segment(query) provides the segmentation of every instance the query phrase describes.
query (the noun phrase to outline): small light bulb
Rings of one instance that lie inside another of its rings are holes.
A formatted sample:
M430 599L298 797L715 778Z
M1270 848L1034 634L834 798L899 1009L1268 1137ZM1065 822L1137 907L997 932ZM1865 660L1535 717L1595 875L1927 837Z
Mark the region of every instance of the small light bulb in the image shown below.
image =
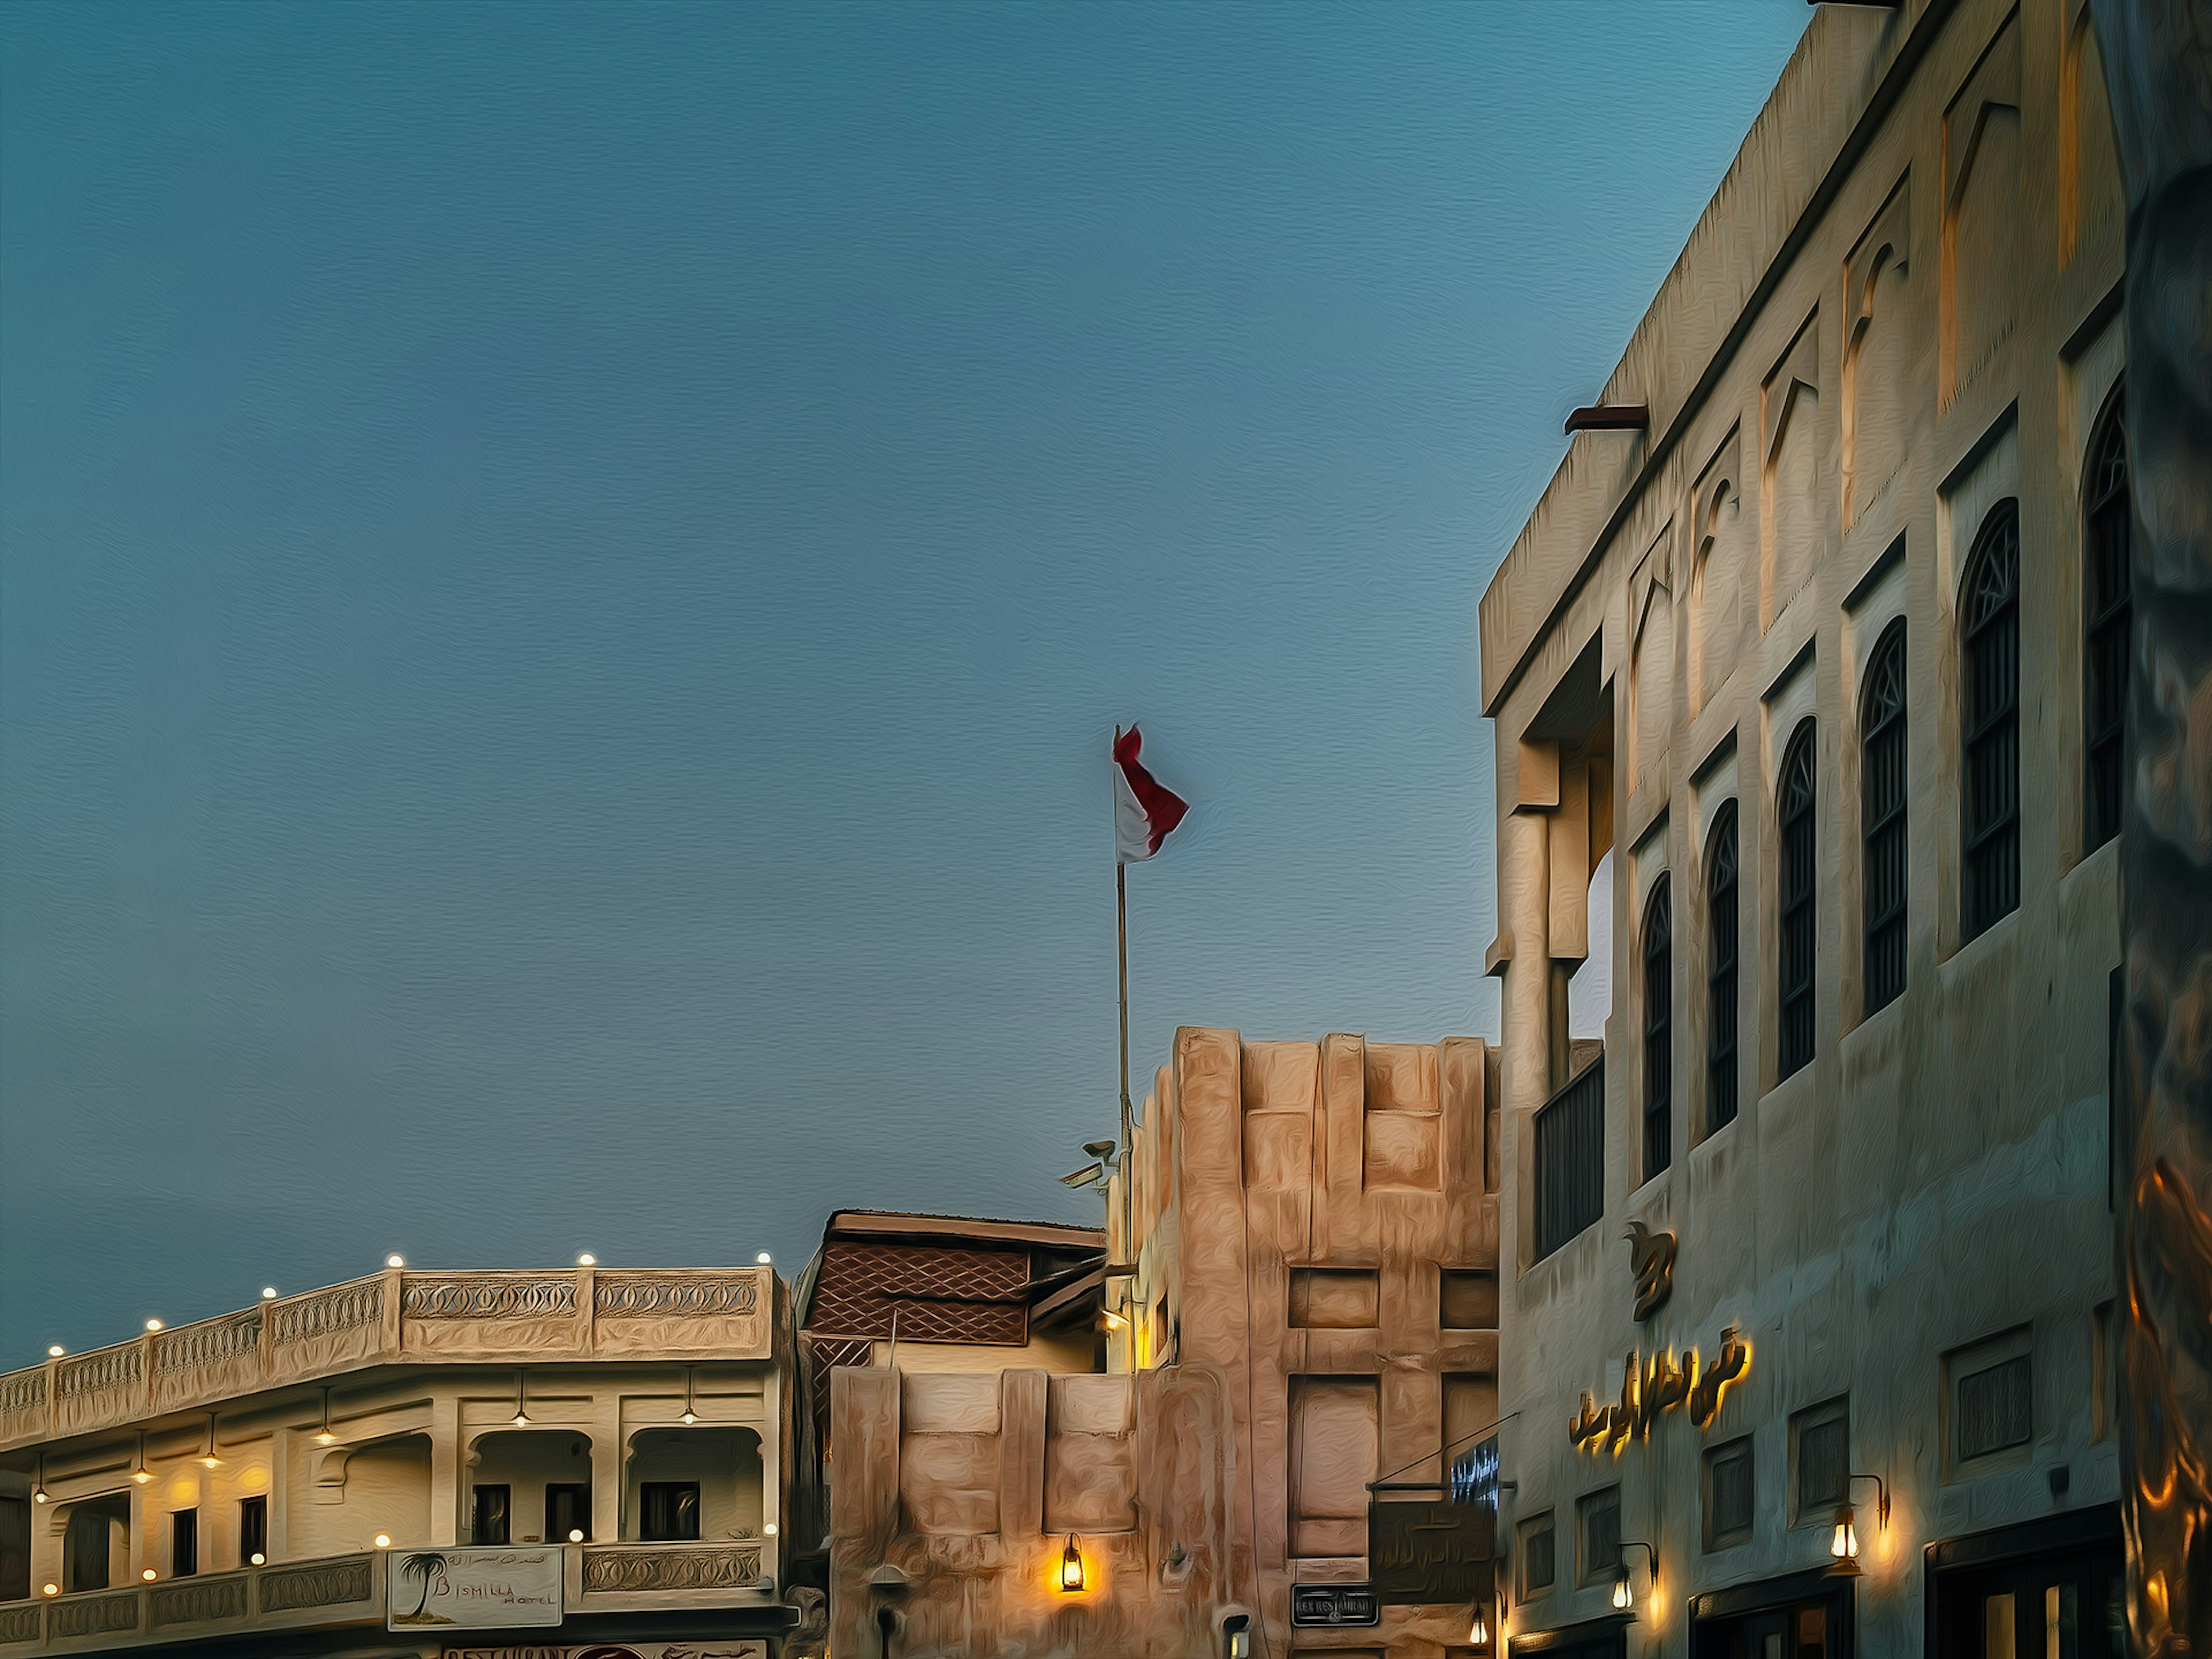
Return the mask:
M58 1584L51 1581L42 1584L42 1593L49 1597L58 1594Z
M222 1459L210 1452L202 1457L199 1461L204 1468L211 1470L222 1467Z
M381 1549L390 1548L392 1542L392 1539L388 1534L380 1533L375 1535L374 1541L375 1547Z
M154 1478L151 1473L141 1467L133 1472L131 1477L134 1482L142 1485L150 1483Z
M764 1523L763 1531L765 1536L772 1538L778 1535L778 1527L776 1522L773 1522Z
M1612 1605L1617 1610L1627 1610L1632 1607L1632 1596L1629 1579L1625 1571L1617 1579L1612 1595Z
M590 1253L585 1253L579 1255L577 1259L578 1265L585 1267L592 1267L596 1265L596 1256Z
M686 1425L696 1425L698 1420L697 1414L688 1407L681 1415L679 1420Z
M149 1332L157 1332L163 1328L162 1322L157 1318L149 1318L145 1322L144 1328Z
M147 1582L154 1582L157 1577L156 1571L149 1567L142 1571L142 1578Z
M275 1299L277 1295L276 1288L272 1286L264 1286L261 1291L260 1295L262 1299L266 1300Z
M334 1433L327 1429L323 1429L314 1437L318 1444L326 1446L335 1443L337 1437Z
M252 1553L249 1559L252 1565L258 1566L265 1565L265 1555L261 1552L257 1551Z
M395 1253L386 1256L385 1266L388 1268L400 1268L405 1266L404 1259L400 1255Z
M1468 1638L1471 1644L1478 1648L1486 1646L1488 1640L1487 1628L1483 1613L1479 1609L1474 1612L1470 1626Z
M58 1344L49 1346L47 1352L49 1358L59 1358L64 1356L65 1351L62 1346Z
M571 1528L568 1534L568 1540L571 1543L581 1543L584 1539L584 1534L580 1528Z
M44 1504L49 1501L49 1495L42 1487L33 1493L33 1502L37 1504Z
M530 1426L532 1421L524 1412L519 1411L511 1421L514 1427L525 1428Z
M1855 1559L1858 1553L1853 1511L1848 1505L1837 1511L1831 1546L1831 1555L1839 1560Z
M758 1253L757 1256L757 1264L761 1265L770 1265L772 1261L772 1254L764 1250Z

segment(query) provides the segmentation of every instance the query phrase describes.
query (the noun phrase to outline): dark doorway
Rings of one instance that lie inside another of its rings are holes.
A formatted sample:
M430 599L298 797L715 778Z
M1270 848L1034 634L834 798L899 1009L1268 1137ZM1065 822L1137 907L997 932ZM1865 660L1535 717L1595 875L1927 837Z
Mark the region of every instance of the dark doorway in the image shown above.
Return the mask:
M2122 1544L2117 1537L2010 1559L1955 1566L1932 1573L1931 1659L2125 1659L2128 1650L2125 1635Z
M1692 1659L1853 1659L1855 1650L1854 1599L1850 1581L1816 1571L1694 1598L1692 1607Z

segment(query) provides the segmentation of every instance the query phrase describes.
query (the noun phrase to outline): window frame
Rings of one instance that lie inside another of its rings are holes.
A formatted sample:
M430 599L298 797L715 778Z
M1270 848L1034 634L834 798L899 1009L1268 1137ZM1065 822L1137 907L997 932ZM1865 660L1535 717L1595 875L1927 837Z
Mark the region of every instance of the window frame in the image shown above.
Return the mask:
M171 1511L169 1532L170 1573L173 1577L197 1576L199 1571L200 1545L199 1508L194 1505Z
M1793 1413L1790 1421L1790 1493L1792 1528L1832 1523L1835 1509L1849 1503L1850 1464L1853 1457L1850 1434L1850 1397L1846 1393ZM1803 1443L1807 1433L1839 1423L1842 1426L1844 1482L1837 1495L1807 1493L1808 1470Z
M2021 895L2020 780L2021 527L2017 498L2008 497L1991 506L1976 534L1961 584L1959 612L1960 670L1960 942L1976 939L2019 908Z
M592 1542L592 1493L590 1481L546 1482L543 1496L544 1519L544 1540L550 1545L564 1545L571 1542L567 1534L569 1530L580 1530L584 1535L578 1542ZM572 1504L568 1527L559 1526L556 1511L565 1501Z
M1662 872L1646 904L1642 937L1644 975L1644 1085L1642 1182L1648 1182L1664 1173L1671 1164L1673 1047L1673 969L1671 889L1668 876Z
M513 1534L513 1497L511 1482L477 1482L471 1485L469 1527L471 1547L504 1547L511 1544ZM488 1495L497 1493L495 1528L484 1510Z
M2132 550L2131 459L2125 428L2123 383L2114 386L2100 413L2086 454L2082 492L2083 622L2082 732L2084 858L2118 836L2120 831L2132 662ZM2113 689L2106 678L2117 655L2118 685Z
M1753 1435L1745 1434L1704 1450L1701 1460L1703 1512L1702 1548L1707 1553L1738 1547L1752 1541L1756 1531L1756 1450ZM1723 1463L1740 1461L1747 1467L1747 1481L1750 1488L1747 1514L1741 1526L1723 1528L1718 1523L1716 1471Z
M1518 1599L1523 1601L1552 1593L1558 1584L1556 1520L1554 1512L1547 1510L1521 1522L1516 1529ZM1534 1543L1540 1538L1545 1538L1549 1574L1540 1584L1533 1582L1528 1567L1535 1557Z
M1870 656L1861 711L1862 908L1862 1018L1870 1016L1901 997L1909 981L1905 956L1910 885L1908 672L1905 620L1900 617L1887 624Z
M1808 714L1796 724L1785 746L1776 787L1778 852L1776 982L1777 994L1777 1084L1785 1080L1811 1064L1817 1055L1819 843L1816 718Z
M650 1481L639 1484L639 1537L641 1541L671 1542L698 1541L702 1533L700 1482L695 1481ZM680 1527L665 1533L653 1531L654 1505L663 1492L675 1494L673 1512L680 1516L683 1510L681 1494L687 1490L690 1495L691 1530L684 1534Z
M1709 1136L1735 1121L1740 1105L1740 1034L1741 860L1737 803L1733 798L1717 807L1708 836L1705 866L1708 926L1705 1133Z
M266 1560L268 1547L268 1502L265 1493L240 1498L238 1501L239 1523L239 1566L252 1565L252 1555L259 1552Z
M1577 1585L1583 1587L1613 1582L1620 1573L1623 1555L1620 1546L1621 1489L1617 1482L1582 1495L1577 1501ZM1611 1516L1612 1550L1609 1559L1603 1557L1595 1545L1603 1540L1595 1536L1594 1521L1604 1515Z

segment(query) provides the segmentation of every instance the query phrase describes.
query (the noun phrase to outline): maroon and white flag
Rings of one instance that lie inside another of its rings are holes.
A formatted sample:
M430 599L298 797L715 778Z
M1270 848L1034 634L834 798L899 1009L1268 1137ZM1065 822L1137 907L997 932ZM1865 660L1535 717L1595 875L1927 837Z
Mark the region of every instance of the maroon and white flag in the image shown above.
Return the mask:
M1115 832L1117 860L1121 864L1146 860L1157 854L1165 838L1189 811L1188 803L1158 782L1139 762L1140 734L1133 726L1125 733L1117 729L1112 750L1115 793Z

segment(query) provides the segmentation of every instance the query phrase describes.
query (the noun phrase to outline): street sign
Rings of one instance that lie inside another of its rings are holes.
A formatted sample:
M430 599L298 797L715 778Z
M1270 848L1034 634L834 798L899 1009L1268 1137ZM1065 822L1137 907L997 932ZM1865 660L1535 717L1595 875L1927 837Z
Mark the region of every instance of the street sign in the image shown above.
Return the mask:
M1382 1605L1417 1605L1471 1602L1492 1595L1496 1515L1487 1507L1445 1502L1378 1500L1370 1504L1369 1564L1376 1600Z
M1364 1583L1334 1583L1294 1586L1291 1620L1293 1626L1371 1626L1379 1623L1379 1610L1371 1586Z

